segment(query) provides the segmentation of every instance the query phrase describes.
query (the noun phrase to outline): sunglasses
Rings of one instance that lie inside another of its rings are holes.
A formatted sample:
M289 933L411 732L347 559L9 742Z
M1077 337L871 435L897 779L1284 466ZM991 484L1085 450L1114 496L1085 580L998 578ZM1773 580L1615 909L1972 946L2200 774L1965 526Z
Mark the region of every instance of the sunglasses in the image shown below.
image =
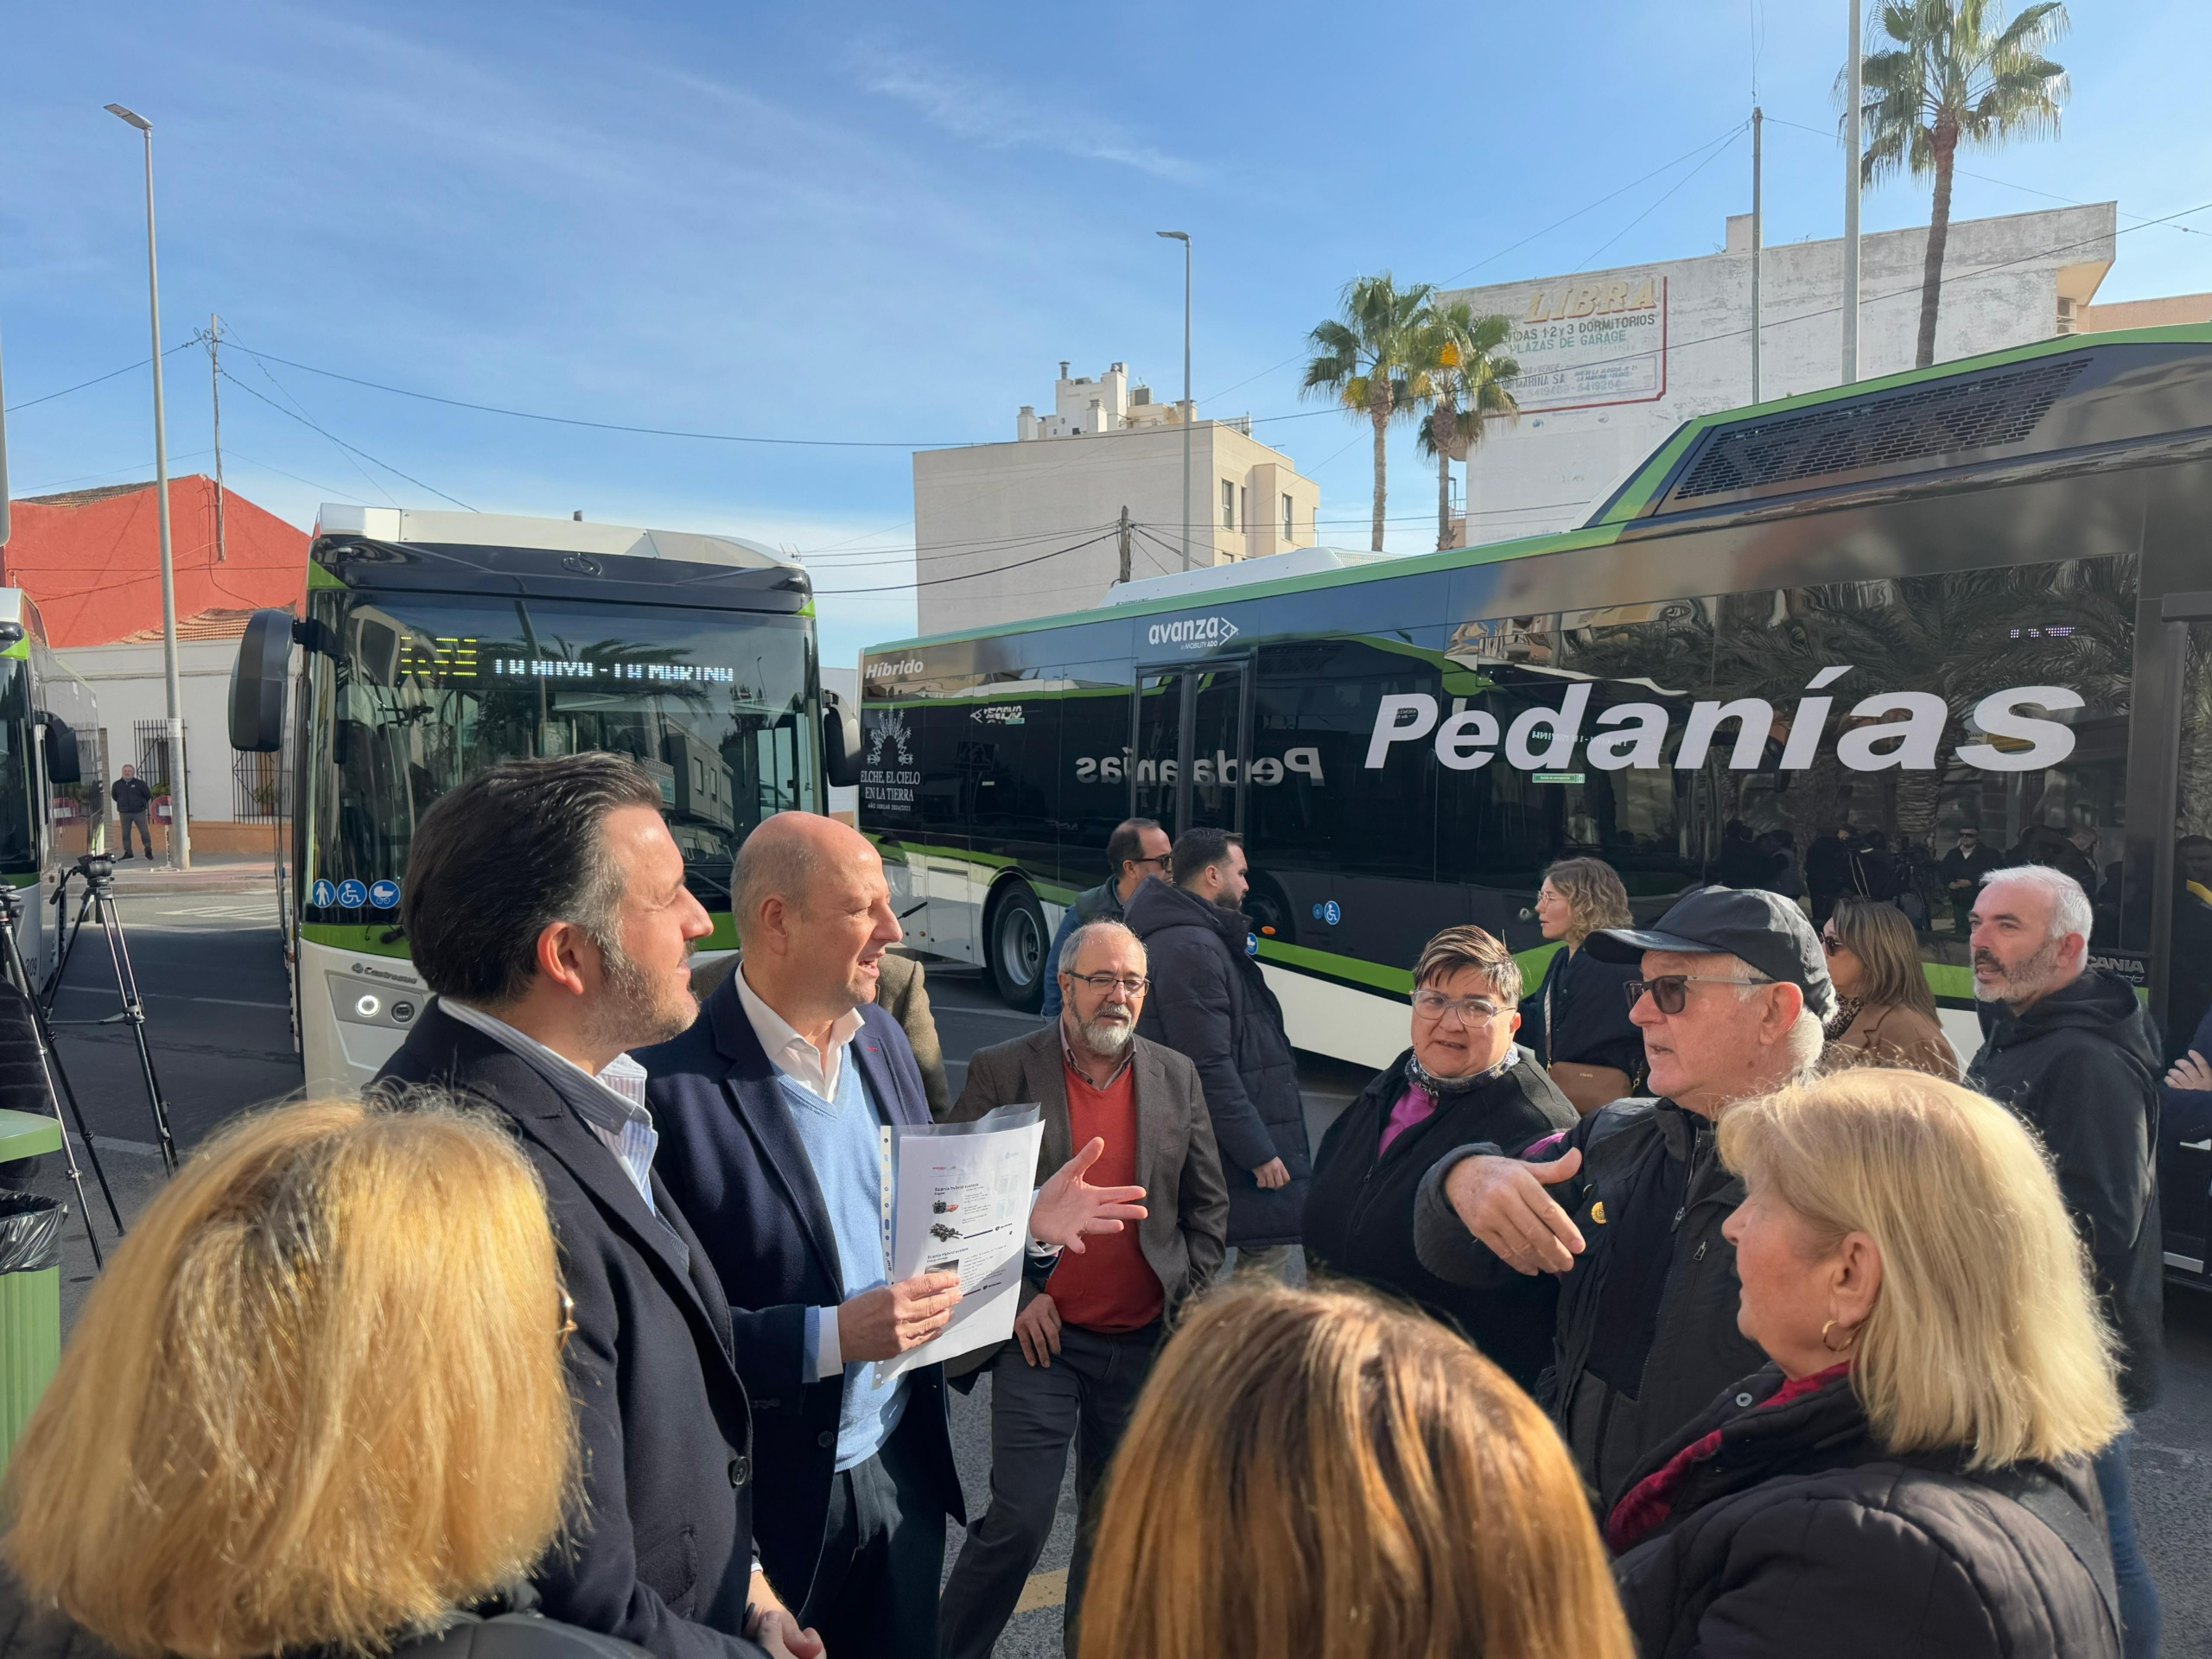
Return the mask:
M1832 957L1850 949L1834 934L1824 931L1821 936L1821 943L1825 954Z
M1779 982L1772 980L1700 976L1669 975L1648 980L1630 980L1623 986L1631 1011L1647 993L1660 1013L1670 1016L1681 1014L1688 1003L1688 987L1693 983L1763 986Z

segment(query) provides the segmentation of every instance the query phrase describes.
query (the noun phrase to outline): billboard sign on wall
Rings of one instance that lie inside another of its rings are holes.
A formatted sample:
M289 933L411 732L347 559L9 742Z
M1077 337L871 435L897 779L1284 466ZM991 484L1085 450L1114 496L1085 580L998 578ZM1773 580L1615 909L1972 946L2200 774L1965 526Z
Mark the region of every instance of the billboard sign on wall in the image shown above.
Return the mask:
M1503 350L1520 365L1521 374L1511 388L1521 410L1529 412L1656 401L1666 394L1669 285L1665 277L1631 273L1587 279L1572 278L1545 283L1509 296L1499 308L1514 320L1514 328Z

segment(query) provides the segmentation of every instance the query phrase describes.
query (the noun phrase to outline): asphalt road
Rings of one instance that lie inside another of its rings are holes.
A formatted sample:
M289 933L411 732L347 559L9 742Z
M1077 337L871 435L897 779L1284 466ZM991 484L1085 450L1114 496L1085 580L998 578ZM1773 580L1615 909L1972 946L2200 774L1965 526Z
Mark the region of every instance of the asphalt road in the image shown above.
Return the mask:
M119 906L147 1013L146 1033L177 1142L186 1152L232 1113L297 1093L302 1077L291 1042L274 899L247 872L209 878L193 892L130 894ZM2212 1650L2212 1297L2172 1290L2167 1309L2169 1346L2162 1402L2139 1420L2133 1459L2139 1524L2165 1603L2165 1652L2171 1656ZM162 1170L133 1033L127 1025L70 1025L60 1034L65 1065L86 1109L103 1163L127 1219L158 1189ZM1034 1030L1036 1021L1001 1007L969 970L932 969L928 982L956 1092L974 1050ZM996 1650L1002 1659L1057 1655L1061 1649L1061 1609L1074 1520L1071 1473L1056 1528L1019 1613ZM987 1378L953 1404L953 1440L972 1514L988 1503L990 1386ZM63 1020L94 1020L119 1009L112 966L97 934L86 934L67 975L57 1014ZM1357 1069L1309 1057L1300 1066L1313 1141L1364 1080ZM81 1229L73 1220L65 1236L64 1316L72 1320L94 1274ZM51 1159L35 1180L40 1190L67 1196L67 1174ZM104 1243L113 1236L89 1167L85 1180ZM949 1528L948 1564L960 1535Z

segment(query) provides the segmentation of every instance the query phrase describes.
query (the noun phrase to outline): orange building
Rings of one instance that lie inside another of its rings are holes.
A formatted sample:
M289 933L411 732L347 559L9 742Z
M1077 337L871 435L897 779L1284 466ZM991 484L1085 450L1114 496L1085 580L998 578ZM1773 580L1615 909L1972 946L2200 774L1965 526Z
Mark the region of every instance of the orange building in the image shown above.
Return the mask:
M15 501L11 538L0 551L0 586L22 588L39 606L50 643L67 664L92 683L99 702L99 776L111 781L128 762L150 779L167 768L161 737L166 718L157 500L150 481ZM187 785L195 853L265 851L271 847L275 824L274 770L264 757L234 756L227 734L227 682L239 636L254 609L303 610L308 535L226 487L222 493L219 542L216 486L206 476L188 474L169 483Z

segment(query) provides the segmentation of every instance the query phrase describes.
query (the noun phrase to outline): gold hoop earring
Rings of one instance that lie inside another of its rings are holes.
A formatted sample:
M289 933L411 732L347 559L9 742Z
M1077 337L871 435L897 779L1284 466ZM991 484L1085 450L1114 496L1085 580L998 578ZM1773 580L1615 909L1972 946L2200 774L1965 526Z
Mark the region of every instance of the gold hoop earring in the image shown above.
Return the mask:
M1840 1347L1829 1342L1829 1334L1838 1322L1833 1318L1824 1323L1821 1334L1821 1345L1827 1352L1841 1354L1847 1351L1854 1345L1859 1332L1858 1327L1853 1327L1846 1333L1844 1341Z

